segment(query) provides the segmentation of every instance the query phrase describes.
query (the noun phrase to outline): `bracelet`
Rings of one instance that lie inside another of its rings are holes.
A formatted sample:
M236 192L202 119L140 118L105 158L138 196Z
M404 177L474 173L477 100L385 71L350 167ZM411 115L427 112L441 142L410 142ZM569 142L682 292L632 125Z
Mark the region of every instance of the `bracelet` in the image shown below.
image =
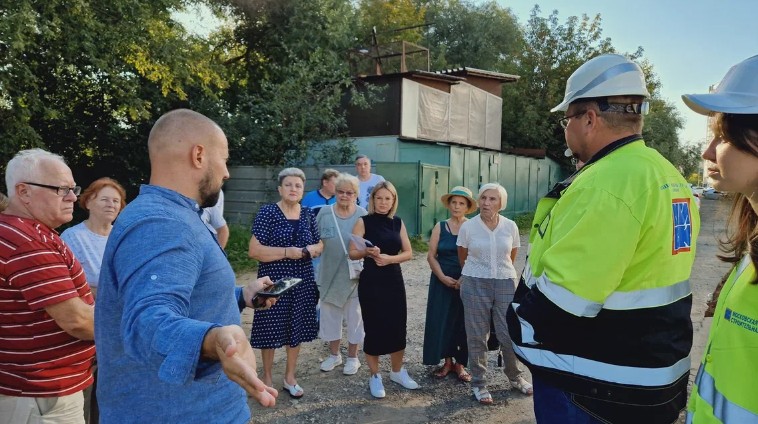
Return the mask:
M287 256L287 249L288 248L284 247L284 257L285 259L289 258Z

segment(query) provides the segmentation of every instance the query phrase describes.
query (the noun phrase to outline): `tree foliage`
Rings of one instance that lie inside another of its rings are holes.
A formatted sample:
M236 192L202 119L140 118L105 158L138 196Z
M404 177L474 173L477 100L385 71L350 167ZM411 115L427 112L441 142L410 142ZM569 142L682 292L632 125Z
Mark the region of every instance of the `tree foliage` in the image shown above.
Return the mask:
M217 120L227 132L234 164L272 165L301 164L310 152L318 161L343 162L355 152L346 132L345 101L367 106L382 94L375 90L355 90L347 53L366 46L375 26L379 43L403 40L428 46L433 70L465 66L519 75L521 79L503 89L503 146L545 148L555 156L564 150L563 133L549 109L561 101L567 77L583 62L597 55L615 51L610 39L603 36L601 16L569 17L561 22L557 10L544 17L536 6L526 22L520 24L509 10L495 1L453 0L156 0L114 0L106 3L89 0L6 0L0 4L0 162L2 167L18 149L40 146L65 156L71 164L78 183L85 184L100 176L113 176L132 189L146 178L148 170L146 140L152 123L160 114L177 107L191 107ZM674 107L659 97L660 82L641 48L629 55L644 67L652 97L652 113L646 117L645 139L686 172L696 169L697 154L679 143L677 131L683 124ZM199 5L207 6L225 22L208 36L191 33L175 20L175 12Z
M558 20L558 11L554 11L547 17L541 17L539 7L535 6L524 28L524 40L521 50L516 54L512 72L521 77L517 83L505 85L503 92L503 124L504 144L509 147L545 148L556 157L560 157L565 147L562 130L557 122L559 116L551 113L550 109L562 101L566 82L571 73L584 62L597 55L613 51L610 39L602 37L601 18L598 14L593 19L584 14L581 18L571 16L563 23Z
M550 109L563 100L566 82L573 71L589 59L605 53L618 53L612 44L611 39L602 35L602 16L569 17L562 23L556 10L546 17L541 16L539 7L535 6L524 28L524 47L516 54L512 72L522 77L517 83L505 85L503 92L503 123L504 145L510 147L545 148L552 156L568 165L568 159L561 154L566 149L563 131L557 122L561 115L549 113ZM650 93L651 113L646 116L643 134L647 144L656 149L676 165L682 167L686 156L677 134L683 125L683 121L672 104L660 99L660 81L651 64L643 57L644 51L640 46L634 53L623 53L640 65L646 77L647 88Z
M344 111L340 107L344 92L352 90L353 85L346 59L346 52L356 44L354 36L357 18L349 0L314 0L309 2L285 1L273 3L261 2L253 10L249 3L233 5L236 16L241 18L235 29L221 42L237 54L227 61L231 74L236 77L226 99L231 106L229 128L233 135L231 146L233 163L279 165L302 163L308 151L318 143L345 136L346 126ZM354 101L359 102L364 98L356 92ZM348 149L344 155L352 155L353 151Z
M189 100L189 93L207 95L224 86L219 67L210 53L210 46L203 40L190 37L170 17L171 11L184 5L183 0L157 0L149 3L133 0L121 0L105 3L88 0L52 0L45 2L26 0L7 0L0 8L0 136L3 140L0 161L3 165L21 148L42 147L64 155L76 170L77 181L83 184L106 174L127 183L141 181L146 175L145 129L161 110Z
M420 25L424 23L424 17L426 13L425 7L410 0L360 0L358 8L359 24L358 30L360 35L359 41L371 35L374 28L379 35L382 43L405 41L416 43L421 42L423 35L423 29Z
M509 71L516 55L522 50L522 31L516 19L507 8L503 8L496 2L475 3L464 0L430 0L423 3L427 11L426 20L430 25L426 35L426 42L432 54L432 69L445 69L461 67L470 67L503 72Z

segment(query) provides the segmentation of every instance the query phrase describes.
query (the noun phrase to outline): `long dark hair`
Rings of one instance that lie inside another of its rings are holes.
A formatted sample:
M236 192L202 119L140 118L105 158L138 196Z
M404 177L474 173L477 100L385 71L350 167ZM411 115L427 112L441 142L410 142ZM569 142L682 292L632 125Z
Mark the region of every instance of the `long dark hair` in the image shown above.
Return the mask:
M749 255L754 266L758 269L758 216L749 201L748 196L737 192L732 208L727 228L727 234L725 239L720 240L720 249L725 254L718 256L721 260L734 263L739 261L745 254ZM720 137L731 144L736 148L744 152L758 157L758 114L724 114L718 113L715 117L713 128L716 137Z

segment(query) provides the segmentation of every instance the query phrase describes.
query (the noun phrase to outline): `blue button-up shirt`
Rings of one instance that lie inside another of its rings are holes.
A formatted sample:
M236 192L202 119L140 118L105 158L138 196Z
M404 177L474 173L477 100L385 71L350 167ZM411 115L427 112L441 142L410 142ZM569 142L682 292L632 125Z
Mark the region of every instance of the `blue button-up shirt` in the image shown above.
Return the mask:
M194 200L162 187L143 185L137 198L126 207L115 222L104 253L95 312L95 336L99 369L97 392L101 423L121 422L243 423L248 421L250 414L244 390L224 374L219 362L202 360L200 356L204 335L213 327L240 323L239 288L235 288L235 276L221 248L200 218L201 209Z

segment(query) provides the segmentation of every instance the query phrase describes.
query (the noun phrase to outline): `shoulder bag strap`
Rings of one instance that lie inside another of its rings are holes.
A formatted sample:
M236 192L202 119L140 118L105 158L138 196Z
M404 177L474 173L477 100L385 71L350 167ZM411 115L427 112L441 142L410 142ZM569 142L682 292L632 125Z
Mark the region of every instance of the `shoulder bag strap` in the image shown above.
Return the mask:
M337 223L336 216L333 206L330 206L331 210L336 229L337 230L340 242L343 248L344 254L348 255L344 241L341 235L341 233L338 222Z

